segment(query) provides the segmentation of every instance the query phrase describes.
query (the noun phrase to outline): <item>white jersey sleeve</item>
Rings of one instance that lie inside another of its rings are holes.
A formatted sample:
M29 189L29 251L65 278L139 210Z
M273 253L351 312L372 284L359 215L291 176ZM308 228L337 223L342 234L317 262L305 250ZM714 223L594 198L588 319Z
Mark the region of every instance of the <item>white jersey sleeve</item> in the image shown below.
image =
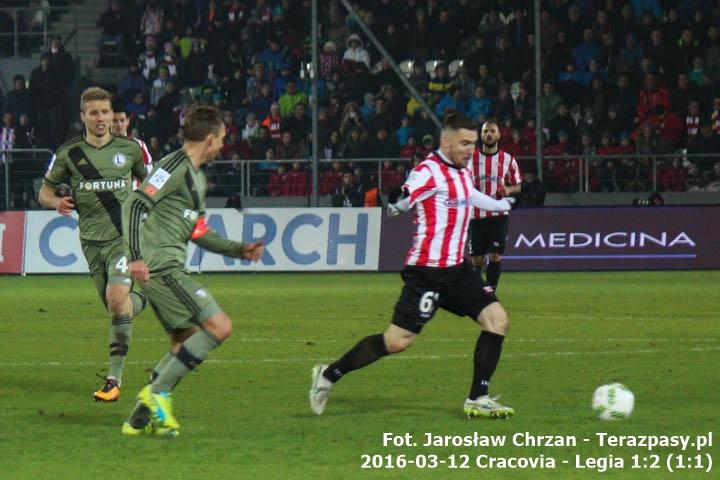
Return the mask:
M509 211L511 208L511 201L507 198L497 200L473 188L470 194L470 205L473 207L488 211Z

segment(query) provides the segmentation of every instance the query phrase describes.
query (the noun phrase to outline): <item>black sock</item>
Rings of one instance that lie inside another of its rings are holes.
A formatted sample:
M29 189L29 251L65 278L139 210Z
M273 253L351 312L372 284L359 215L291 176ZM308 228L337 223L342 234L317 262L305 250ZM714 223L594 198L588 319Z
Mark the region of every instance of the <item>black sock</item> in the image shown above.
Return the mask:
M477 341L474 356L474 375L470 393L468 398L474 400L480 396L488 394L490 380L498 364L502 348L502 344L505 337L488 331L482 331Z
M490 261L487 266L486 275L487 283L492 286L496 288L498 284L500 276L501 270L501 261L493 262L495 261Z
M364 367L389 354L385 345L383 333L368 336L361 340L335 363L330 364L323 374L326 378L332 382L336 382L344 375L350 372Z

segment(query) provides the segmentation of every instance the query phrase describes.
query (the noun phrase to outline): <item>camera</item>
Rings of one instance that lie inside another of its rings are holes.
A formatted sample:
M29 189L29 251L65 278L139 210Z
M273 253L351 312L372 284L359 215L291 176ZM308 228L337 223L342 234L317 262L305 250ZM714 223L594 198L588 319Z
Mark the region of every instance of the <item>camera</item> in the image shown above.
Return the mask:
M649 207L660 206L664 205L664 200L661 194L656 191L650 193L647 199L643 199L637 198L633 199L632 206L641 207Z

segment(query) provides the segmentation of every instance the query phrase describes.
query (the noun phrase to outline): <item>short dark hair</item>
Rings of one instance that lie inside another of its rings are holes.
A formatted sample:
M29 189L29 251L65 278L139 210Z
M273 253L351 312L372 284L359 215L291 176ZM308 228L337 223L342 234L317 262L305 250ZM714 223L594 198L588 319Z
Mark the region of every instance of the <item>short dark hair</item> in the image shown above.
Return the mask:
M195 104L191 105L185 118L184 131L185 139L191 142L199 142L204 140L210 134L218 134L223 126L223 121L220 111L213 105Z
M477 131L478 129L478 124L463 114L456 111L449 110L445 117L442 129L443 131L447 130L451 130L456 131L462 129Z
M112 102L112 107L113 113L124 113L127 115L128 112L125 103L119 100L115 100L117 101Z

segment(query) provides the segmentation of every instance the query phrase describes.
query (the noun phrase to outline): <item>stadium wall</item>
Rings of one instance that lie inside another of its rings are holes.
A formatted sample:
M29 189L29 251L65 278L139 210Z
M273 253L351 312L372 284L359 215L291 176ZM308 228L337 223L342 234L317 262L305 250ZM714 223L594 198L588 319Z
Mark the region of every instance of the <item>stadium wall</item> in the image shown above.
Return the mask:
M631 208L548 208L516 211L512 214L503 270L545 270L720 269L720 206L693 207ZM222 234L245 241L264 237L267 249L260 263L255 264L209 253L190 243L187 269L196 271L399 271L411 243L414 226L411 214L387 219L380 209L316 208L276 208L272 209L208 209L208 223ZM76 217L63 217L52 211L0 212L0 273L85 273L87 269L78 238Z

